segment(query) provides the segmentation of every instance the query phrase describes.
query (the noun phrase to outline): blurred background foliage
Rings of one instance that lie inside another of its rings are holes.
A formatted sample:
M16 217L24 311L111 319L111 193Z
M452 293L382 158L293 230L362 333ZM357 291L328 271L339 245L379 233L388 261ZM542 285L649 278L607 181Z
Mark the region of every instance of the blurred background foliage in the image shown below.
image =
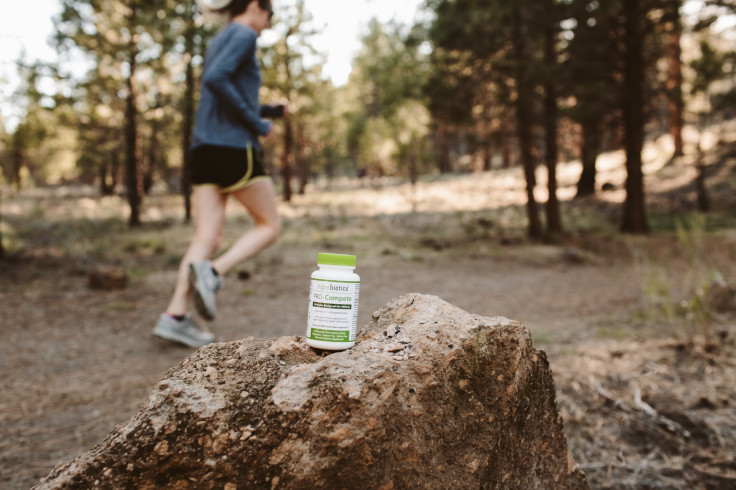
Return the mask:
M285 202L317 180L346 176L372 179L393 175L414 182L422 175L492 170L520 165L526 178L528 231L533 239L563 231L555 189L556 162L579 159L581 167L577 196L595 195L601 184L596 181L596 159L602 152L625 148L628 174L620 230L646 233L648 226L641 170L642 143L668 134L672 139L673 159L684 155L683 127L691 123L701 130L732 118L736 107L734 28L736 4L733 0L626 0L619 2L580 0L425 0L416 25L367 21L347 84L336 86L323 73L325 55L313 47L317 24L305 0L275 1L274 42L260 42L264 76L263 101L289 101L290 117L278 125L278 136L267 144L267 159ZM66 184L95 186L101 195L120 193L128 198L131 225L138 225L145 195L154 192L182 192L187 219L190 215L186 154L193 122L205 48L219 25L203 16L194 0L60 0L63 9L54 19L54 42L59 52L86 59L88 69L82 78L60 66L20 59L16 67L22 83L10 101L24 116L17 122L0 125L0 183L15 189ZM548 202L538 204L534 196L537 167L547 168Z

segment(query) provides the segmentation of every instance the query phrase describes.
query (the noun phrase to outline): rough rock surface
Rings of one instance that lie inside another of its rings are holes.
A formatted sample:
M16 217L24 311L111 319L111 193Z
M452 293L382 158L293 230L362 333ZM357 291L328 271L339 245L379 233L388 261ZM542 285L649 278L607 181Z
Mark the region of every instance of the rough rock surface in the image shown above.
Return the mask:
M89 274L88 279L88 284L91 289L102 290L108 290L126 289L128 282L128 276L124 269L119 267L98 267Z
M553 382L545 353L534 349L529 331L517 323L502 317L488 318L469 314L435 297L413 294L394 299L375 313L351 350L329 354L313 350L300 338L252 339L204 347L165 374L137 415L113 431L100 445L68 463L57 467L37 488L361 488L483 488L568 489L588 488L588 482L571 459L556 408Z

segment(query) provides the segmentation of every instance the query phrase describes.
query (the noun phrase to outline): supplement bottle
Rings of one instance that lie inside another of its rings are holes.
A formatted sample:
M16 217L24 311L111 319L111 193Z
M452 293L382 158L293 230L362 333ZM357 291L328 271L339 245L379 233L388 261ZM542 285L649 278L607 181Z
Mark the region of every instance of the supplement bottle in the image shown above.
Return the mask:
M318 269L311 274L306 340L309 345L315 348L330 350L344 350L354 346L356 334L358 314L358 302L360 283L360 277L353 272L356 265L356 257L352 255L318 253Z

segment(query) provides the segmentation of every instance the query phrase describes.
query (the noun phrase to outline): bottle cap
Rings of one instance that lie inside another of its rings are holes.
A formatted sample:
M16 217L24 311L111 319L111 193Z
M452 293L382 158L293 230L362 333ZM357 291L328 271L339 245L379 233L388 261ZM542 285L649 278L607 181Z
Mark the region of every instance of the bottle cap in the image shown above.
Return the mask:
M355 267L357 262L355 255L336 254L326 253L319 253L317 263L320 265L329 265L338 266Z

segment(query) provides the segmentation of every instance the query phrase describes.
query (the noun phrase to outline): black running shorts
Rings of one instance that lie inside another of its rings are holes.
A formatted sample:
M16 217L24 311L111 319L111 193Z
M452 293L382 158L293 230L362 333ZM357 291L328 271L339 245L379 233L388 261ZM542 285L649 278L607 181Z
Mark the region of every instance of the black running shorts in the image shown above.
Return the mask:
M258 180L270 178L265 169L262 149L256 149L249 145L248 149L207 145L203 145L192 150L191 157L191 184L197 186L209 185L218 187L222 192L233 192L248 186Z

